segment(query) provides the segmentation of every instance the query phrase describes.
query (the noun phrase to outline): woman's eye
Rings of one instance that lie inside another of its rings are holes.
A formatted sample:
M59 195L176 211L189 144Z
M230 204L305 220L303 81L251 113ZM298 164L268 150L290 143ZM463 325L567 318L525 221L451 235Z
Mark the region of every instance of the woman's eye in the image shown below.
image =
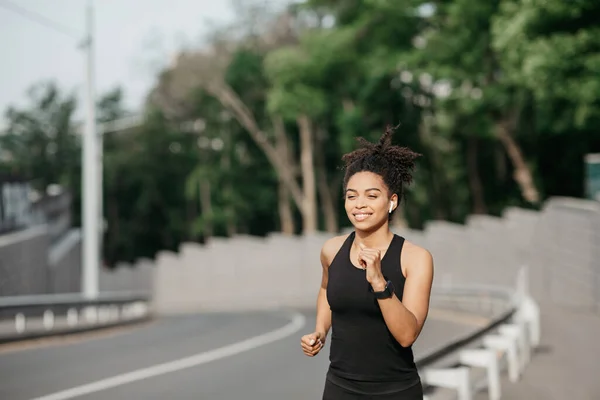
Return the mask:
M371 199L375 199L378 197L376 196L372 195L368 197Z

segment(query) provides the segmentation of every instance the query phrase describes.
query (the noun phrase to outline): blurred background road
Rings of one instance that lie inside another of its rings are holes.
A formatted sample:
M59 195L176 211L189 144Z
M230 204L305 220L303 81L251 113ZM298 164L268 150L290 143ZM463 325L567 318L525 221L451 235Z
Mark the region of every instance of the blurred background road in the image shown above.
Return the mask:
M114 333L104 337L77 340L70 344L42 345L25 350L0 353L0 373L3 380L0 390L0 398L22 400L41 397L117 376L128 375L133 371L146 370L157 375L137 380L141 375L122 385L115 385L114 381L105 382L81 398L90 399L162 399L166 398L189 399L207 398L214 399L300 399L317 398L321 395L328 364L328 344L316 358L305 357L299 347L300 337L314 329L314 312L260 312L190 315L166 317L142 327ZM417 359L427 349L440 346L445 341L465 335L476 328L476 324L460 324L432 318L415 348ZM246 349L231 347L256 337L262 337L289 325L297 316L299 322L281 338L267 336L265 341L254 342ZM174 366L165 374L158 366L200 355L213 354L210 358L193 360L189 369L181 363Z

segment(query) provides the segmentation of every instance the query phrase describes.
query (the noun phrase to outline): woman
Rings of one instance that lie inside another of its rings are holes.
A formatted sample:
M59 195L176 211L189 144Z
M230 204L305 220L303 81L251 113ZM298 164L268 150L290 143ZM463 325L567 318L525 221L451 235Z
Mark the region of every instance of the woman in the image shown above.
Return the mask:
M410 400L423 398L423 391L419 375L413 358L412 345L419 335L427 317L433 276L433 261L430 252L389 231L389 222L401 199L404 186L410 184L415 160L419 155L407 148L390 145L393 128L388 128L376 145L360 138L362 148L343 156L345 167L344 187L346 212L355 229L351 234L332 238L325 242L321 251L322 281L317 301L316 327L314 332L302 337L301 344L304 354L313 357L321 351L331 327L330 363L322 400L371 399Z

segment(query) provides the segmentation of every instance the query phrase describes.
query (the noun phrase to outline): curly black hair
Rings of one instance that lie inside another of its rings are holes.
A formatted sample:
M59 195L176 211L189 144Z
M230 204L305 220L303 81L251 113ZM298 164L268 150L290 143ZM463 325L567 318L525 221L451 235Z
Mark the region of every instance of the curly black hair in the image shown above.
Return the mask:
M364 171L371 172L380 175L388 188L390 196L395 193L401 199L404 193L403 189L412 182L412 173L415 168L415 160L422 155L417 153L406 147L392 145L392 134L397 130L398 126L393 127L388 125L385 131L381 136L378 143L372 143L361 137L357 139L361 146L360 148L342 156L345 172L343 187L345 193L349 179L356 173Z

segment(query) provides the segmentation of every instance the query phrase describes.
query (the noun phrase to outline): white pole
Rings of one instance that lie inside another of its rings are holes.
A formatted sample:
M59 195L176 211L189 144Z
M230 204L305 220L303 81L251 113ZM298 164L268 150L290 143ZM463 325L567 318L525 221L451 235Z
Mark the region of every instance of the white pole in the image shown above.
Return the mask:
M85 47L85 53L86 94L85 98L86 114L85 131L83 137L83 144L82 165L83 169L82 180L83 212L82 220L83 228L82 286L83 296L89 299L95 299L98 294L99 240L98 213L99 200L98 185L98 139L96 135L95 112L95 98L93 76L94 71L93 64L93 52L94 48L93 37L93 10L91 0L86 9L86 25L87 31Z
M100 263L103 259L103 245L104 225L103 208L104 206L103 199L103 137L104 133L101 126L96 125L96 134L98 150L97 163L98 183L97 181L98 189L98 230L99 228L98 241L99 257Z

